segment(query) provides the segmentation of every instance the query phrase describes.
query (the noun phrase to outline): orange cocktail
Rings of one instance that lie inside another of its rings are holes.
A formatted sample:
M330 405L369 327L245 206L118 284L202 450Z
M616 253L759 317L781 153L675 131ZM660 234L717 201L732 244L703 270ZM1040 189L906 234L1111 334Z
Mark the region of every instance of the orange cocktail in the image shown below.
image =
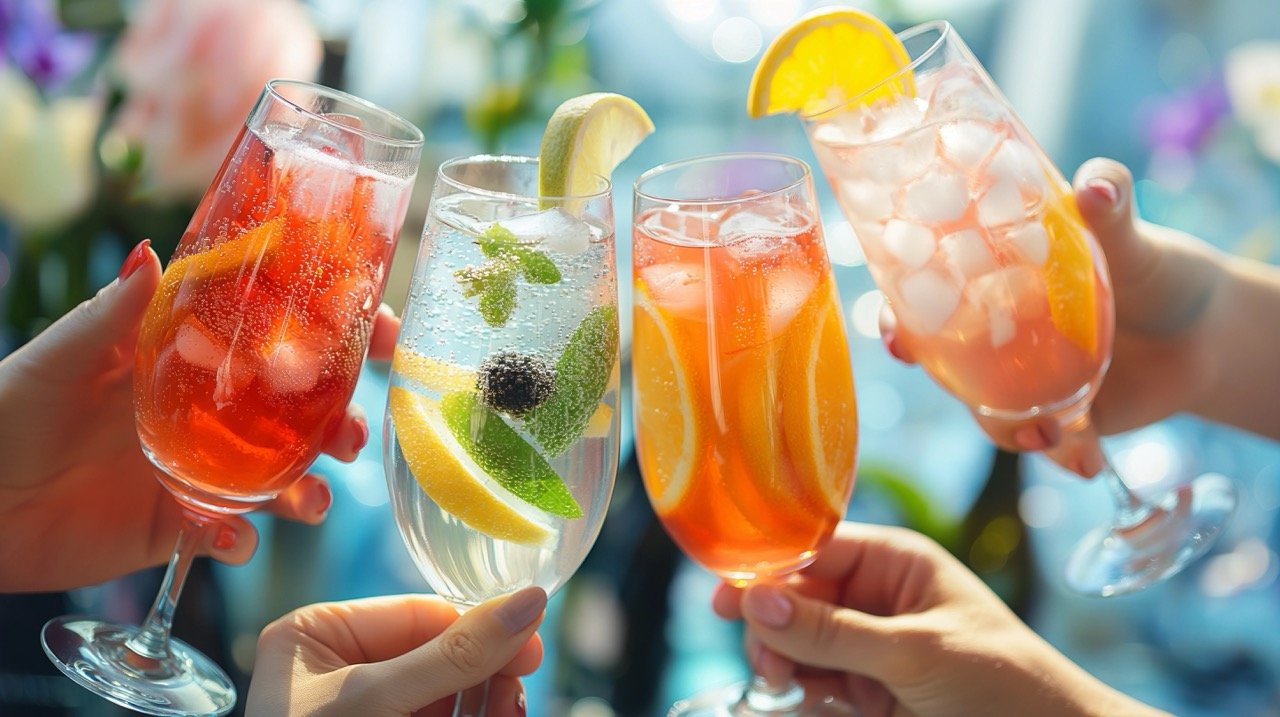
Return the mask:
M634 229L633 365L639 462L652 503L670 534L691 557L720 576L739 581L789 572L811 559L842 517L853 485L856 450L856 416L852 374L838 297L813 202L787 193L750 192L720 200L639 206Z
M342 416L355 384L410 183L360 166L342 144L316 146L269 127L255 132L246 127L175 252L144 321L137 348L135 390L138 431L149 457L167 469L164 479L172 491L195 505L218 508L268 499L291 483L318 454L324 433Z

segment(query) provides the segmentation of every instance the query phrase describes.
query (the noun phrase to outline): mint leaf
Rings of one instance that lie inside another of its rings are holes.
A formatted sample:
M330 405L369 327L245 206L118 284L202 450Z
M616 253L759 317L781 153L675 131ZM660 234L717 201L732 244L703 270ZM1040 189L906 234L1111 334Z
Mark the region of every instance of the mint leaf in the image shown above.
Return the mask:
M477 238L477 243L485 255L492 258L507 258L518 262L527 281L537 284L551 284L559 282L562 277L560 270L546 254L523 243L509 230L496 223L489 226L483 234Z
M564 482L541 454L502 419L500 415L483 404L476 393L463 391L447 394L441 398L441 412L452 435L476 463L505 489L522 500L548 513L572 519L583 517L583 510Z
M543 403L532 410L525 419L525 427L551 456L562 454L580 437L608 387L609 379L618 356L618 316L615 304L594 308L574 331L556 365L556 387L551 396Z
M516 304L516 289L513 271L509 270L501 274L497 274L487 282L481 293L478 308L481 315L487 324L497 327L505 325L515 310Z
M552 260L542 252L523 248L519 256L524 278L531 283L538 284L553 284L559 282L563 276Z
M477 238L477 243L485 255L489 257L498 257L520 244L517 238L512 232L495 222L487 228L484 233Z

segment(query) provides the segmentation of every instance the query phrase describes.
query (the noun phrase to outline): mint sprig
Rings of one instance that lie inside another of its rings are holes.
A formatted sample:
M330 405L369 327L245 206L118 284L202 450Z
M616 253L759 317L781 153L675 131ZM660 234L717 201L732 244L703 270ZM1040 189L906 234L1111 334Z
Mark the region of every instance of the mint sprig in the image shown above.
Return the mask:
M497 327L504 326L514 312L516 305L515 274L520 273L530 284L554 284L561 280L562 274L552 260L543 252L525 245L509 230L494 222L478 239L477 243L488 260L479 266L469 266L455 271L455 277L462 285L465 298L479 297L478 309L487 324Z

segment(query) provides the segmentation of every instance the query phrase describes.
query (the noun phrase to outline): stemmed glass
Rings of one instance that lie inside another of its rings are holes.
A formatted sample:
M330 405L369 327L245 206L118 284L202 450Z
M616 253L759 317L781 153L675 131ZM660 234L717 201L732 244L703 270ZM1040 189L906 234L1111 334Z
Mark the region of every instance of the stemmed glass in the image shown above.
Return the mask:
M326 432L342 417L355 385L382 290L385 271L406 212L424 136L411 123L354 96L302 81L269 81L192 218L147 309L137 345L134 379L135 420L144 452L155 466L157 477L183 507L183 527L155 603L141 628L77 616L56 618L45 625L41 640L50 659L78 684L117 704L151 715L222 715L235 705L235 688L226 674L207 657L169 634L174 610L202 532L225 516L248 512L270 500L300 477L318 454Z
M872 274L898 318L900 341L938 383L966 403L987 425L1011 431L1024 422L1050 420L1061 425L1064 439L1059 461L1084 476L1098 473L1117 504L1113 519L1083 538L1067 566L1067 585L1084 594L1107 596L1134 591L1175 574L1207 550L1223 530L1237 502L1231 481L1209 474L1147 502L1127 488L1105 457L1090 421L1090 406L1111 358L1114 324L1112 292L1103 254L1080 217L1069 185L1036 143L952 26L942 21L914 27L898 35L912 60L909 66L848 103L803 117L810 141L863 248Z
M737 585L779 580L810 563L844 515L854 482L857 440L855 394L844 324L808 166L795 158L768 154L724 154L684 160L650 169L637 180L634 193L633 276L634 290L632 355L637 452L646 489L659 519L686 554L723 579ZM671 715L849 715L853 708L830 699L807 699L798 683L775 687L757 676L751 683L713 691L676 704Z
M618 318L611 188L603 176L590 196L554 197L538 195L538 159L506 156L474 156L446 161L439 168L392 368L384 444L386 473L397 525L416 564L435 592L462 609L533 584L553 593L577 570L601 529L616 473L619 448L618 397ZM459 694L456 715L483 715L487 683Z

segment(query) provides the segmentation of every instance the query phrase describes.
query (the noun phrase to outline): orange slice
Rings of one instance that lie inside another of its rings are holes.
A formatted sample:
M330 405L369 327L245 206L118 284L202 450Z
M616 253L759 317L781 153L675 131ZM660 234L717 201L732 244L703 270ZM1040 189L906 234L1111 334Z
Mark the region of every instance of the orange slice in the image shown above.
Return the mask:
M1097 303L1094 265L1089 243L1083 231L1084 224L1072 196L1060 193L1047 204L1044 217L1044 226L1049 236L1049 253L1043 268L1051 319L1057 330L1089 355L1096 356L1098 349Z
M702 443L700 413L695 406L693 378L683 365L681 354L668 319L652 301L644 284L639 282L635 289L632 353L644 360L634 362L633 377L636 393L635 415L639 453L644 481L655 510L661 515L677 506L688 488L695 470L698 451Z
M813 481L828 505L840 515L844 515L854 478L857 441L857 416L852 369L843 321L833 283L825 282L815 290L813 298L800 316L783 357L781 374L785 377L781 391L782 412L787 421L785 442L802 479Z
M785 112L811 114L834 108L874 88L910 63L908 53L889 27L873 15L851 8L830 8L811 13L794 23L773 40L755 69L750 85L747 108L749 116L756 117ZM863 101L868 104L883 97L915 96L914 80L909 72L865 95Z

